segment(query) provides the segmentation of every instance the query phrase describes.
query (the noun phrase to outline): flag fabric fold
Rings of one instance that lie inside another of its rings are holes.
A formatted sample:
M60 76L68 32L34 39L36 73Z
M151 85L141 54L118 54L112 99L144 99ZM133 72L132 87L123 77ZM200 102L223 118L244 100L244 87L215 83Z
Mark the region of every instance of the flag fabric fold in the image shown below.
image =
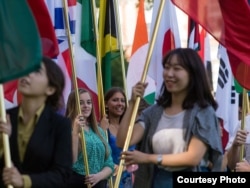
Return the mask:
M186 13L193 19L198 23L212 35L215 39L227 49L227 53L230 60L230 65L234 76L237 81L246 89L250 89L250 83L248 79L250 76L250 58L249 54L250 48L250 26L249 28L250 20L250 8L247 0L237 0L239 1L231 0L172 0L172 2Z

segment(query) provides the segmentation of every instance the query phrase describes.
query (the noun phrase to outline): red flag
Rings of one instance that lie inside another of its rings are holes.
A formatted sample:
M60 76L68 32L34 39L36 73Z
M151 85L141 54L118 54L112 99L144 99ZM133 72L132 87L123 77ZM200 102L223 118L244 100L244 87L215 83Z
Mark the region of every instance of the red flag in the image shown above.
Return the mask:
M250 26L249 28L250 20L250 9L247 0L201 0L203 1L195 0L172 0L172 2L186 13L193 19L201 25L220 43L227 49L233 74L237 81L246 89L250 89L250 83L248 79L250 76L250 58L249 54L250 50Z
M40 35L42 45L43 55L45 55L52 58L56 57L58 55L59 51L57 40L56 38L54 29L49 12L45 3L44 0L28 0L28 3L35 19L37 24L37 25Z

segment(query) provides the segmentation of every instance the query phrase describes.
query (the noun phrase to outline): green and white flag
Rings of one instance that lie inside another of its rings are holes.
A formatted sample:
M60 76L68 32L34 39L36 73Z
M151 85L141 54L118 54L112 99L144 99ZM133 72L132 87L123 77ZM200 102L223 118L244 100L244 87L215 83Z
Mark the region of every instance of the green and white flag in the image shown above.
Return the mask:
M22 76L26 75L31 72L39 68L40 66L42 55L41 44L37 27L32 13L29 8L26 0L11 1L9 0L1 0L0 3L0 68L0 83L4 83L8 81L13 80Z

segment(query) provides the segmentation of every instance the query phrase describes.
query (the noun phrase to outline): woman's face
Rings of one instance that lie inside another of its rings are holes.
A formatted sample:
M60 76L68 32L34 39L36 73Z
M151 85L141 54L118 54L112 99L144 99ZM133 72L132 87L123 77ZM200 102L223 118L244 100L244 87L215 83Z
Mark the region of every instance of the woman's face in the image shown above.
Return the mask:
M123 115L123 114L125 110L126 103L125 98L122 93L118 92L117 92L108 100L106 105L107 105L109 113L109 116L119 116Z
M46 71L46 69L43 63L41 64L41 68L31 73L26 76L22 77L18 80L18 91L22 93L23 95L24 96L37 97L41 96L46 97L49 95L53 94L54 90L53 88L49 86L49 83Z
M81 93L79 96L80 98L80 102L81 114L86 118L87 118L91 115L92 109L92 101L89 93L87 92L83 92L85 93Z
M173 55L170 60L169 62L164 65L163 76L164 82L167 89L167 90L173 94L175 94L186 93L190 78L189 79L189 75L188 71L181 66L176 55Z

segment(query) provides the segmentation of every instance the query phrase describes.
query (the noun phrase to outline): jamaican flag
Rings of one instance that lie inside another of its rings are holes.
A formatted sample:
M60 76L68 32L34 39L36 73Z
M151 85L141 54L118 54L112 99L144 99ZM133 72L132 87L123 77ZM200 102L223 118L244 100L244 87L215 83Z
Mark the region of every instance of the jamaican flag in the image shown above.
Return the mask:
M103 83L104 93L112 86L111 79L112 75L111 70L112 61L118 56L119 56L118 44L117 35L117 25L113 0L103 0L101 1L100 2L100 6L99 27L99 37L100 52L102 60L102 77Z

